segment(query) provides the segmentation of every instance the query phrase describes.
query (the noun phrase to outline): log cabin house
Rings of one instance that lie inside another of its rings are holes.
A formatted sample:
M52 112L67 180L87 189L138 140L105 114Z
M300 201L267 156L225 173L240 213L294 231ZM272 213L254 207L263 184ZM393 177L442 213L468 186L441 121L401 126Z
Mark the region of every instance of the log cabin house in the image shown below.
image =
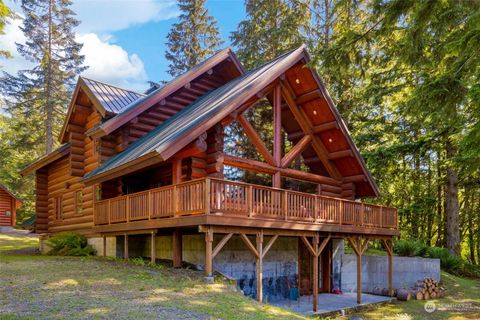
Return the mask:
M60 137L61 146L53 152L37 160L22 171L23 175L36 173L36 193L37 232L51 235L65 230L84 233L101 254L128 258L136 255L156 259L172 259L174 267L181 267L183 262L194 264L210 278L215 270L238 280L241 288L259 301L279 288L299 287L300 295L313 295L313 310L317 309L317 293L332 291L332 252L337 241L347 240L357 256L357 270L360 269L362 255L371 239L382 240L389 254L389 286L391 290L392 257L392 237L398 235L397 209L362 203L358 199L379 196L379 191L322 81L317 72L307 66L310 59L304 45L253 70L246 72L231 49L222 50L164 86L143 94L80 77L77 83ZM268 103L272 109L272 141L264 141L245 114L259 103ZM234 123L242 134L258 151L258 157L249 160L233 152L226 152L225 137ZM258 185L226 178L227 167L235 172L248 172L268 177L269 185ZM361 302L361 273L357 272L357 297Z
M2 184L0 182L0 227L5 226L16 226L16 210L21 207L22 201L12 192L8 189Z

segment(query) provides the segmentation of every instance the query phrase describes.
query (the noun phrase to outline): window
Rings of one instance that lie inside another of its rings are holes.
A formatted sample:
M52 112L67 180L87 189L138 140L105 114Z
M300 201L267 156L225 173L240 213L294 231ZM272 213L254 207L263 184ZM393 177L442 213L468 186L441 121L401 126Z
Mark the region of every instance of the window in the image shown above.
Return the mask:
M79 215L80 214L82 213L83 205L83 192L80 190L75 192L75 214Z
M58 196L53 199L54 212L54 216L56 220L62 220L63 218L63 198L62 196Z
M96 157L100 157L101 153L101 144L100 139L96 138L93 141L93 155Z

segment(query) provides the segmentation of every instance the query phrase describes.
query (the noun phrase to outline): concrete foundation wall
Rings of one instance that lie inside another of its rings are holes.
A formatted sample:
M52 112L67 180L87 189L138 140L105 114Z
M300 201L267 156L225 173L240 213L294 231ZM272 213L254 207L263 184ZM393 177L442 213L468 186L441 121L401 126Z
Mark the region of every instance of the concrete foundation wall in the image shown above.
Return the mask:
M416 281L427 277L431 277L438 281L440 280L440 259L430 259L415 257L401 257L393 256L393 288L406 288L412 286ZM362 291L367 292L371 292L375 287L388 288L388 260L387 256L362 256ZM346 254L342 256L341 279L341 288L343 292L356 292L356 255Z
M93 238L88 238L87 241L96 251L98 256L103 256L104 252L103 251L103 237L95 237ZM107 237L106 240L106 256L113 257L117 256L116 255L116 238L114 237Z

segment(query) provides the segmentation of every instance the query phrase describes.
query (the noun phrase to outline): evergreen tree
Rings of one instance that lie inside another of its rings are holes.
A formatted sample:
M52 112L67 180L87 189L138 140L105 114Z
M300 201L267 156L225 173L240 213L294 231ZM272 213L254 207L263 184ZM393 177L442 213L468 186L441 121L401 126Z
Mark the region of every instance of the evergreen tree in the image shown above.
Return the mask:
M80 22L74 18L75 14L70 8L72 2L68 0L22 0L22 7L25 17L22 29L27 39L26 44L17 44L17 50L24 58L35 63L35 67L30 70L20 70L17 75L5 74L0 85L1 92L8 98L7 111L16 117L20 126L28 129L27 135L32 132L35 138L33 142L31 137L26 137L38 151L38 146L44 146L47 153L52 151L54 144L54 139L63 121L68 98L76 76L85 69L82 65L84 57L80 55L81 44L75 41L74 29Z
M205 0L179 0L178 5L181 12L178 23L175 23L167 36L168 42L166 43L168 48L165 54L166 59L170 61L168 73L175 77L187 71L215 52L222 43L219 34L219 30L216 22L213 17L208 14L208 10L205 7Z
M12 12L6 5L3 1L0 1L0 35L4 35L4 28L7 23L7 19L13 17L13 13ZM11 57L11 53L5 50L0 50L0 57Z

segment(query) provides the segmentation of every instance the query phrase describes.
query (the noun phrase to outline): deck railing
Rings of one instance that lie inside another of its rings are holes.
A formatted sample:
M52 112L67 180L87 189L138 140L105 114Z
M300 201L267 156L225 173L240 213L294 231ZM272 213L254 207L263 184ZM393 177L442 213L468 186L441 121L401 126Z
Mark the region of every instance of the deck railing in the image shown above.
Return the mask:
M322 196L311 194L213 178L204 178L169 186L162 187L96 202L94 209L95 225L101 225L190 215L207 214L244 217L251 219L269 219L290 222L306 222L316 224L326 224L347 225L367 227L397 229L397 209L336 198Z

